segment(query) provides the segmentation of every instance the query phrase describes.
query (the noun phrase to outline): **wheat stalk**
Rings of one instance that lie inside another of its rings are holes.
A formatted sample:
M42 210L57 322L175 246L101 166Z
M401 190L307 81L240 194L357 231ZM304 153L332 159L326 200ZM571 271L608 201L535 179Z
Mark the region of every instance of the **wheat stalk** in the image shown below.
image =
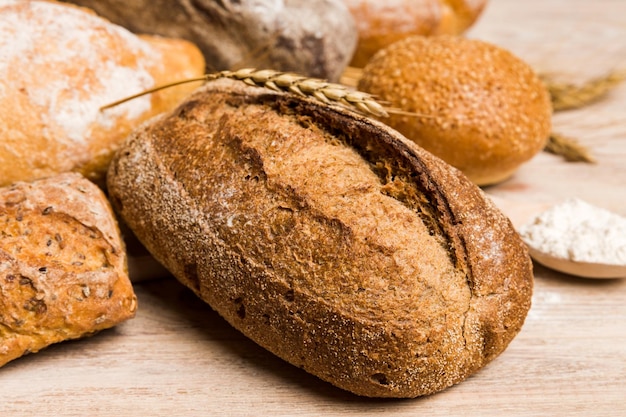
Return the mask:
M626 80L626 71L613 71L603 76L589 80L580 85L571 83L562 83L556 82L544 75L542 78L548 89L552 101L553 109L559 111L580 108L585 106L601 98L613 89Z
M575 140L571 138L555 132L552 132L544 148L544 151L556 155L563 157L567 162L578 162L595 163L596 161L586 148Z
M222 71L206 74L202 77L187 79L170 83L153 88L104 106L100 110L105 110L144 95L175 86L183 84L201 81L207 82L224 78L240 81L252 86L262 87L281 92L286 92L304 97L311 97L325 104L338 104L370 116L387 117L389 113L425 117L435 117L409 112L404 112L399 109L386 109L369 94L355 90L345 84L356 85L361 69L356 69L342 79L342 84L330 83L320 79L303 76L296 74L266 69L260 70L247 68L234 71ZM577 87L567 84L548 83L552 100L578 106L583 106L598 98L626 79L626 72L611 75L589 82ZM595 162L585 147L572 139L553 132L544 150L563 157L569 161Z
M325 104L338 104L364 114L385 118L388 114L384 107L375 100L372 95L351 89L344 85L327 82L323 80L290 73L271 70L242 69L234 71L223 71L207 74L202 77L187 79L159 86L101 107L102 111L144 95L175 86L188 83L202 81L208 82L214 80L226 78L241 81L249 85L268 88L275 91L292 93L304 97L310 97Z

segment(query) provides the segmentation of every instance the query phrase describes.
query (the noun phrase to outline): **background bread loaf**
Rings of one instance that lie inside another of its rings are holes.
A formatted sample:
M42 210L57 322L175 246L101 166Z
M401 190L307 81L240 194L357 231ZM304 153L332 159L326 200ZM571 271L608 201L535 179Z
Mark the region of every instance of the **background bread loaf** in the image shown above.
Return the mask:
M246 335L284 359L337 386L360 395L380 397L413 397L439 391L468 377L500 354L520 329L530 305L532 278L530 257L510 223L464 175L384 125L353 112L300 97L224 80L208 83L173 112L155 119L132 134L109 168L108 183L112 204L141 241L174 275Z
M359 39L355 53L350 64L357 67L363 67L377 51L400 40L412 35L459 35L471 26L481 14L487 2L486 0L389 0L385 1L373 0L343 0L350 10L356 21Z
M19 180L30 180L69 171L76 171L99 183L103 183L103 176L113 153L123 138L139 123L160 112L173 107L196 86L183 86L146 96L103 112L99 110L101 106L160 84L174 80L201 75L205 71L202 53L188 41L151 37L139 37L97 16L89 10L64 3L24 0L1 2L0 7L0 158L0 186Z
M0 366L27 353L34 353L54 343L86 336L115 325L134 316L137 305L137 301L128 277L124 247L112 210L102 191L95 185L78 174L68 173L29 183L20 182L0 189Z
M71 0L72 3L90 7L111 20L137 33L148 33L187 39L199 46L206 59L208 71L231 70L245 67L268 68L284 71L291 71L310 76L337 81L351 58L358 39L353 17L342 0L292 0L286 1L264 0L195 0L133 0Z

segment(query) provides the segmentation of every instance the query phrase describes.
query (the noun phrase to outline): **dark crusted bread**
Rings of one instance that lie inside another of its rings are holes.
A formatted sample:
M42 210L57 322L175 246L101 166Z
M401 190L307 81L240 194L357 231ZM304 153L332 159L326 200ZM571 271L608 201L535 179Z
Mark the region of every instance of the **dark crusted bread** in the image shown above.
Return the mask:
M0 189L0 366L27 353L36 352L54 343L86 336L115 325L134 316L138 303L128 276L124 247L117 224L109 203L100 188L78 174L67 173L29 183L21 182Z
M144 0L65 0L94 10L100 15L137 33L146 33L189 40L199 47L204 54L209 72L250 67L269 68L286 71L293 71L310 76L333 80L338 80L349 62L355 49L358 35L353 17L342 0Z
M463 174L425 151L385 125L342 108L327 106L309 99L225 80L207 84L176 110L145 125L129 138L109 168L108 186L113 205L147 248L178 278L243 333L278 356L339 387L367 397L413 397L433 393L461 381L499 355L519 331L530 306L532 287L531 262L525 247L507 219Z

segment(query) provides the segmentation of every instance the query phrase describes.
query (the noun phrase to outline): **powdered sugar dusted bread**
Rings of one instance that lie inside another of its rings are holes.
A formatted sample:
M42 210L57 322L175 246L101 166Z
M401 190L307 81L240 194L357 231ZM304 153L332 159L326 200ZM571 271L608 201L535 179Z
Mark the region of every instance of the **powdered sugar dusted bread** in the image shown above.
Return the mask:
M34 353L51 344L90 335L100 330L109 328L133 316L138 305L127 273L125 251L113 213L102 191L95 185L77 173L67 173L30 183L20 182L0 189L0 366L27 353Z
M67 171L79 171L95 181L101 181L112 154L130 130L144 120L175 105L192 87L183 87L144 97L103 112L99 110L101 106L165 82L200 75L204 72L204 61L198 49L186 41L149 37L141 38L97 16L88 10L61 3L42 1L21 0L0 2L0 185L19 180L29 180Z
M430 154L385 125L342 108L332 107L301 97L225 80L211 83L196 92L175 111L150 122L133 133L109 167L108 187L112 204L147 248L176 276L243 333L282 358L339 387L361 395L383 397L413 397L436 392L463 380L499 355L519 331L530 305L532 272L527 250L505 216L463 174Z

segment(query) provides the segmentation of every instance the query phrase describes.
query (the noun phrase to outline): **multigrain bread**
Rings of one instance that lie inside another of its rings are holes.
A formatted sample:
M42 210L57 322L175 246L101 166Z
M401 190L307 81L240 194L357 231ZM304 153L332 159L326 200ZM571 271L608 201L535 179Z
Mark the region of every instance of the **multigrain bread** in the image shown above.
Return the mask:
M351 58L357 42L357 33L353 17L342 0L193 0L66 0L74 3L92 8L101 15L137 33L147 33L186 39L197 45L204 53L208 72L239 69L248 67L292 71L314 77L332 80L338 80Z
M283 359L335 385L359 395L377 397L413 397L433 393L460 382L498 356L520 330L530 305L532 286L531 262L525 247L505 216L465 176L385 125L340 107L333 107L292 94L281 93L222 79L199 89L175 111L155 119L131 134L109 168L108 187L112 204L151 253L179 279L244 334Z
M413 36L391 45L374 56L363 70L358 86L360 90L373 94L401 111L388 117L383 121L421 146L462 171L477 185L491 185L506 180L522 165L543 149L551 132L552 108L547 88L528 64L504 48L479 40L450 36L425 37Z
M146 96L107 111L100 111L101 106L164 83L201 75L204 71L204 60L199 49L187 41L154 37L139 37L97 16L90 10L63 3L31 0L8 1L0 2L0 185L46 177L61 172L76 171L101 184L111 157L118 145L131 130L149 117L176 106L184 96L197 86L183 86Z
M20 182L0 189L0 366L27 353L36 352L54 343L86 336L115 325L133 316L138 304L127 274L124 246L111 208L102 191L95 185L77 173L67 173L30 183Z
M406 37L417 35L429 36L440 35L459 35L472 26L481 14L487 3L487 0L344 0L356 22L359 40L350 65L357 67L363 67L376 52Z

